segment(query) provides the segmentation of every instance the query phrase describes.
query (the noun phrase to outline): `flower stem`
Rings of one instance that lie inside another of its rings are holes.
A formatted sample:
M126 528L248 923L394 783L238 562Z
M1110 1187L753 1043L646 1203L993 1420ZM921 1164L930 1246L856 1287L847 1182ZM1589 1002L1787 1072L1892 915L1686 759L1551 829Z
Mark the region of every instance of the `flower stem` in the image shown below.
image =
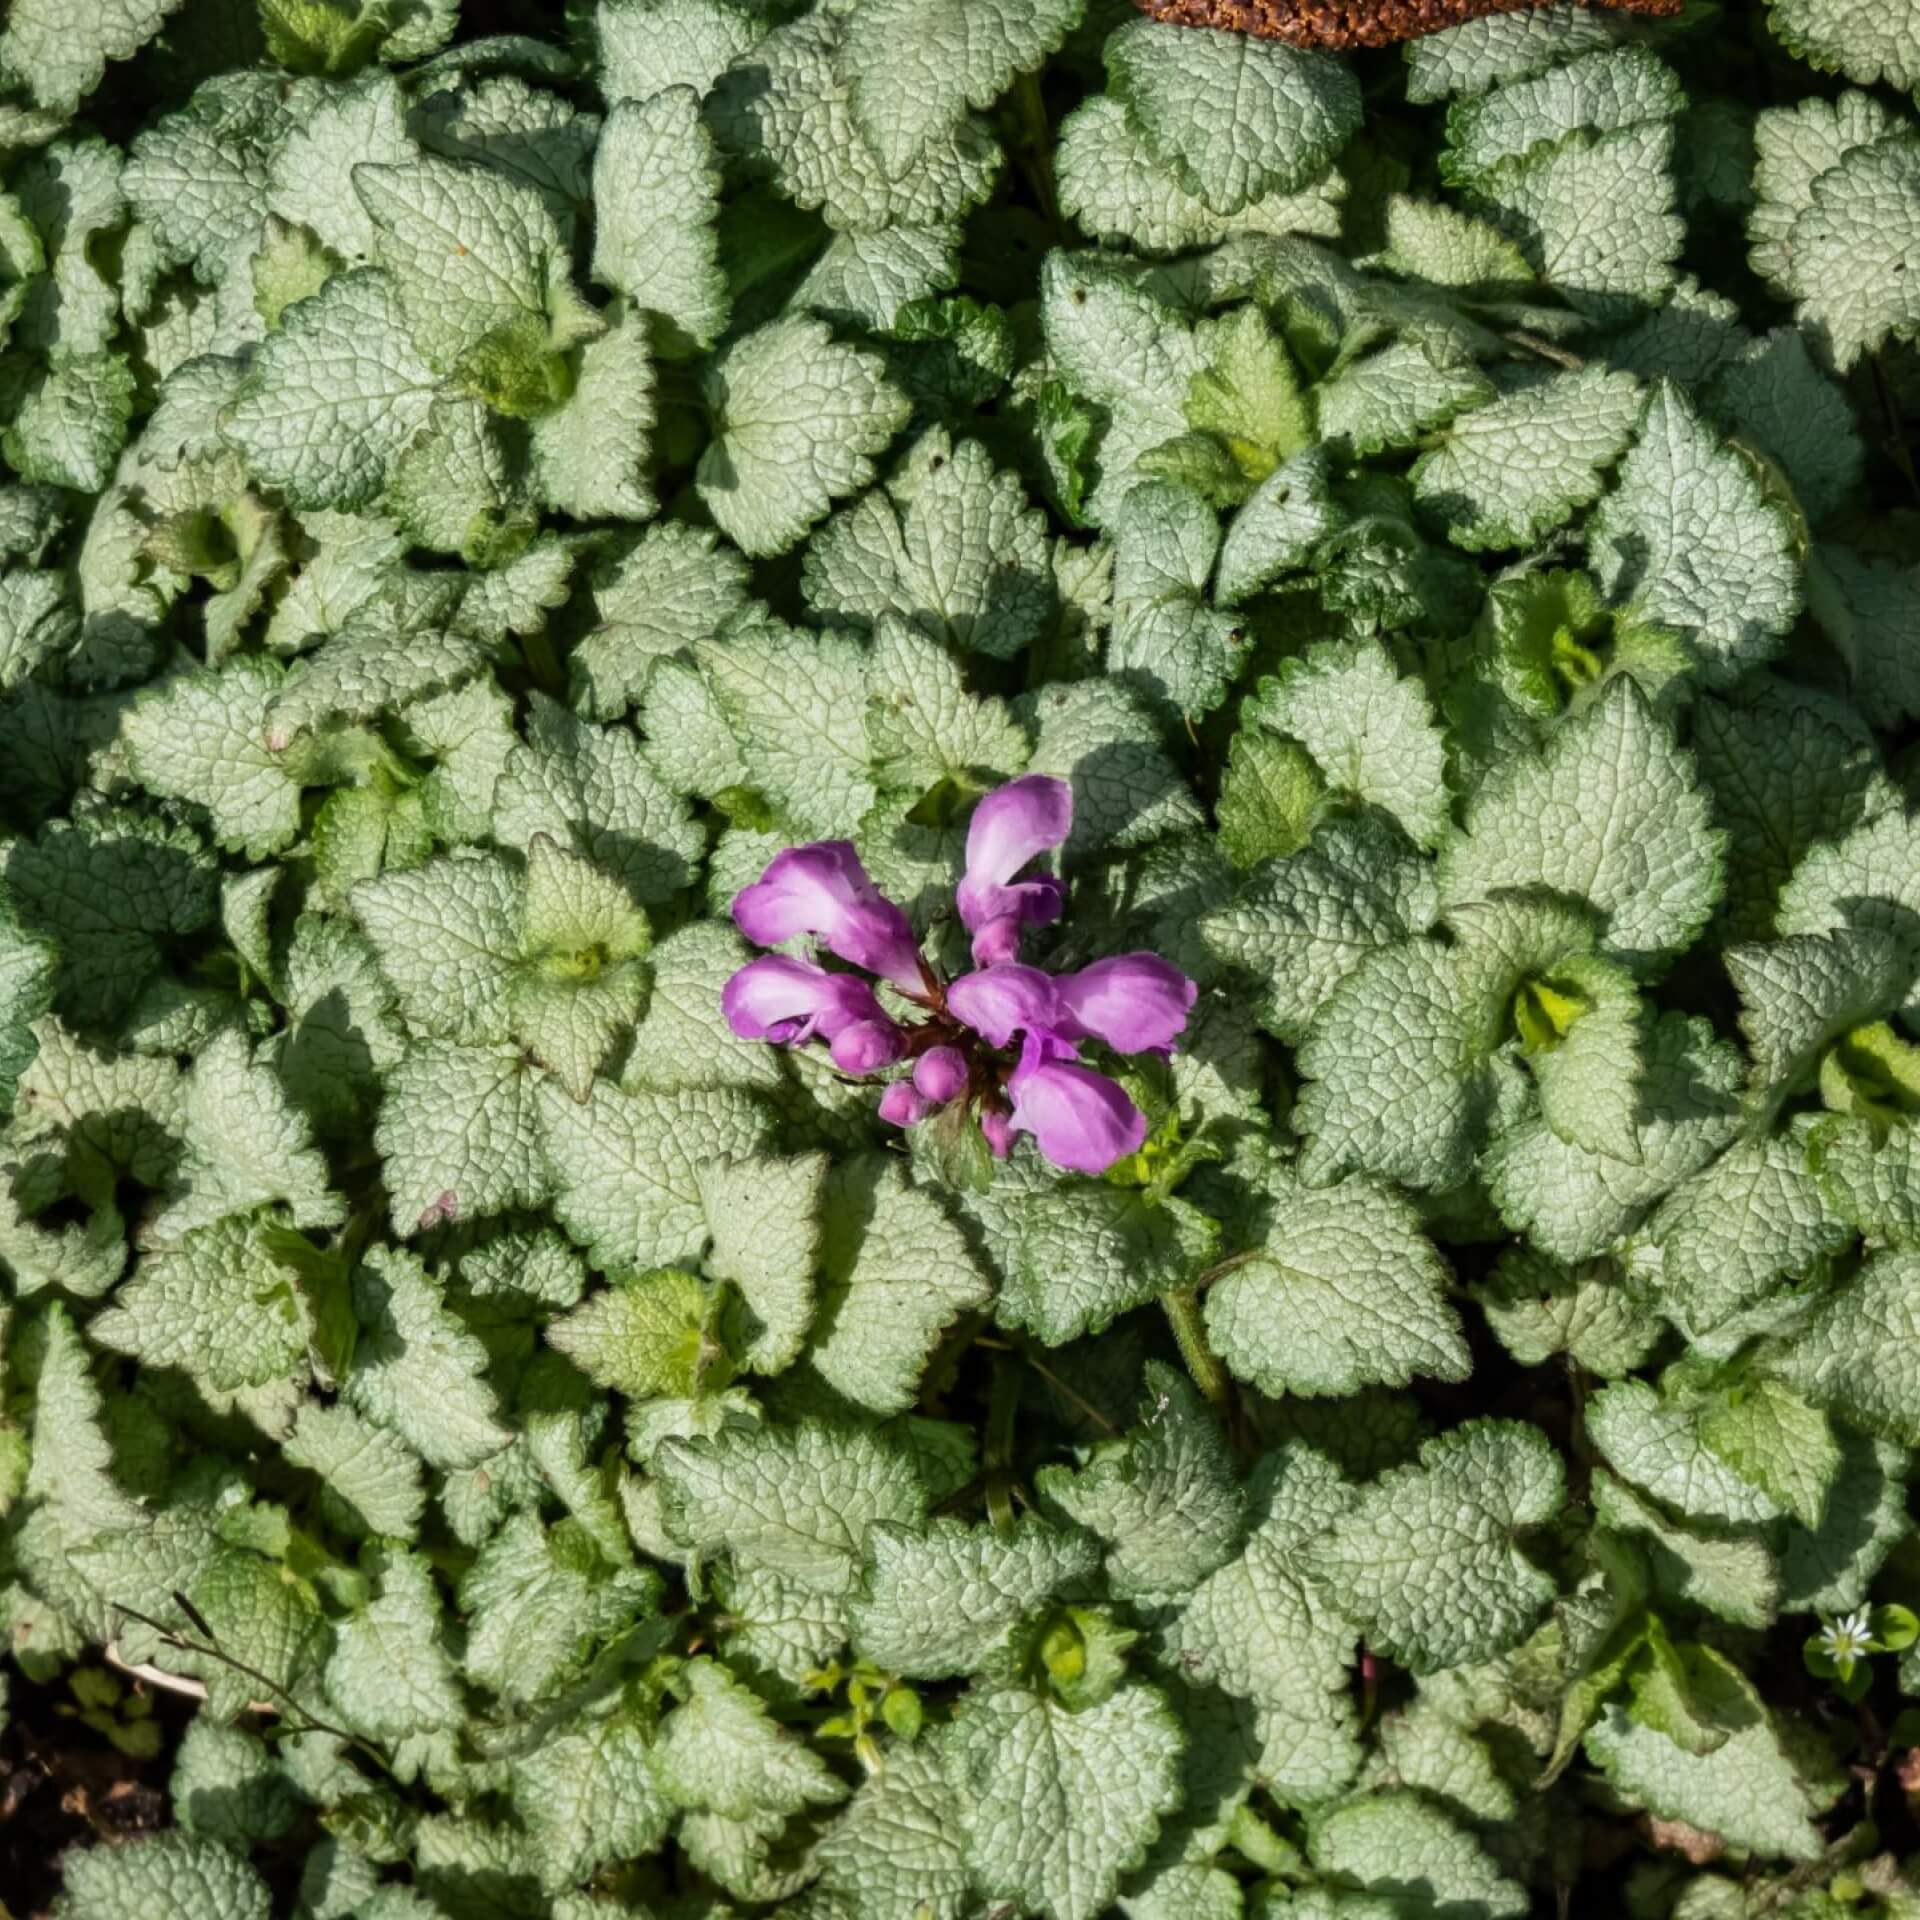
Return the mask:
M1173 1290L1160 1299L1185 1366L1202 1395L1215 1408L1226 1412L1232 1403L1229 1377L1207 1342L1197 1288L1190 1287Z
M1011 1353L999 1352L994 1354L981 1462L986 1472L986 1503L989 1518L997 1533L1011 1530L1014 1520L1010 1471L1014 1449L1015 1426L1020 1388L1019 1370Z

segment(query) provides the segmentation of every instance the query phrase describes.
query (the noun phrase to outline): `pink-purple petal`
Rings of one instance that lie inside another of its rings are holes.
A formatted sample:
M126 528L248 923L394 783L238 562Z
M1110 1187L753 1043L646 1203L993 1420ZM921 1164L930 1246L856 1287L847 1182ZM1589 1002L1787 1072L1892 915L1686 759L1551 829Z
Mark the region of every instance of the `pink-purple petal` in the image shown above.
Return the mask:
M817 1033L830 1038L858 1022L885 1020L870 984L854 975L832 973L814 964L785 955L769 954L758 958L735 971L722 990L722 1010L731 1030L739 1037L782 1044L810 1039Z
M857 1076L870 1074L894 1063L903 1057L905 1049L904 1037L896 1024L883 1016L850 1024L832 1037L829 1052L835 1064L842 1072Z
M1066 782L1046 775L1028 775L1002 786L979 801L969 824L965 871L956 896L963 922L971 932L1010 908L998 898L1024 866L1065 841L1072 825L1072 791Z
M1055 990L1063 1015L1062 1030L1076 1037L1095 1036L1120 1053L1170 1050L1185 1026L1198 992L1196 983L1172 964L1151 953L1132 953L1098 961L1073 974L1056 977Z
M937 1046L922 1054L914 1068L912 1083L917 1091L933 1104L943 1104L955 1098L966 1089L970 1073L965 1057L957 1047Z
M931 1109L931 1103L918 1093L909 1080L898 1080L888 1085L881 1097L878 1110L882 1121L905 1128L917 1124Z
M994 1046L1006 1046L1016 1032L1050 1029L1058 1022L1059 1011L1053 978L1036 968L1018 964L995 965L960 977L948 988L947 1003L950 1012Z
M835 956L888 979L913 994L923 991L923 973L918 945L904 912L878 892L849 841L827 841L785 850L770 862L761 879L735 896L731 913L743 933L758 945L778 946L802 933L812 934Z
M1101 1174L1144 1144L1147 1128L1146 1117L1113 1079L1070 1061L1053 1061L1016 1075L1010 1087L1014 1104L1012 1130L1031 1133L1044 1156L1060 1167L1090 1175Z

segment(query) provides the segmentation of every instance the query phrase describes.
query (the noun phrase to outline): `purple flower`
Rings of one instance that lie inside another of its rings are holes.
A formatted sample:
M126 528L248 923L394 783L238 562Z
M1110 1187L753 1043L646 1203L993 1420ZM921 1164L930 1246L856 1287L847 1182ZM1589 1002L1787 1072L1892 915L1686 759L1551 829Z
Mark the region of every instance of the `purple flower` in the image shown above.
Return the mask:
M1051 1030L1059 1024L1059 1006L1054 978L1033 967L1009 962L961 976L948 989L947 1006L955 1016L997 1048L1009 1045L1015 1032Z
M870 984L856 975L831 973L813 963L781 955L765 955L740 968L729 980L722 992L722 1009L732 1031L741 1038L766 1040L774 1044L803 1043L817 1035L831 1040L855 1026L886 1021Z
M882 1095L878 1109L880 1117L890 1124L905 1128L916 1124L930 1112L933 1104L916 1090L911 1080L898 1080L888 1085Z
M1023 927L1048 924L1059 917L1064 905L1064 885L1058 877L1046 873L1018 883L1014 876L1040 855L1064 843L1072 825L1072 794L1067 782L1044 775L1027 775L1004 786L980 800L969 823L965 874L955 894L962 922L973 935L973 958L983 968L1015 959Z
M1147 1133L1146 1117L1114 1080L1068 1059L1052 1059L1029 1066L1025 1058L1009 1084L1013 1102L1012 1132L1031 1132L1042 1153L1057 1165L1089 1175L1105 1173L1117 1161L1139 1150Z
M1150 953L1134 953L1101 960L1056 981L1055 992L1063 1014L1059 1029L1072 1038L1097 1037L1118 1053L1170 1052L1198 995L1196 983L1168 961Z
M841 1072L865 1076L911 1058L912 1071L883 1089L878 1112L891 1125L914 1126L944 1106L960 1121L973 1114L992 1153L1006 1158L1016 1133L1029 1132L1048 1159L1073 1171L1097 1175L1142 1146L1147 1118L1118 1083L1081 1060L1082 1045L1094 1041L1118 1053L1169 1052L1185 1027L1198 990L1176 967L1148 952L1117 956L1068 975L1052 975L1017 960L1022 929L1057 919L1064 903L1064 883L1050 874L1016 878L1036 857L1063 842L1071 824L1071 791L1061 780L1029 775L982 799L970 824L965 875L957 891L961 917L972 934L976 969L947 984L923 959L905 914L877 891L849 842L823 842L782 852L733 903L734 918L749 939L773 947L808 933L836 957L899 986L924 1014L905 1028L885 1013L868 980L792 956L767 954L738 969L723 991L722 1008L734 1033L783 1045L823 1040Z
M944 1104L965 1091L970 1079L969 1067L964 1054L955 1046L935 1046L920 1057L913 1070L912 1084L916 1092L933 1105Z
M779 853L758 882L736 894L731 911L740 930L757 945L778 946L801 933L811 933L835 956L886 979L915 997L925 993L926 975L919 947L905 914L878 892L849 841L826 841Z

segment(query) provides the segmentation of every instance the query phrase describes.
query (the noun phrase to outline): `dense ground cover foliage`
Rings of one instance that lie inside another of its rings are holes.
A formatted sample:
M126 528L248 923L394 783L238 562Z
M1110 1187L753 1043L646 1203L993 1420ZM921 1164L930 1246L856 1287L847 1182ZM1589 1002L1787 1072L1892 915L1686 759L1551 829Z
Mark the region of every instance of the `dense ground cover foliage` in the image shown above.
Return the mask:
M572 9L418 0L14 0L0 34L0 1404L0 1590L16 1712L56 1682L100 1740L157 1745L106 1656L198 1685L161 1833L67 1855L63 1920L702 1920L772 1910L804 1920L1501 1920L1531 1912L1703 1920L1919 1913L1911 1464L1920 1436L1920 482L1919 12L1911 0L1694 1L1672 22L1559 7L1349 59L1146 20L1118 0L601 0Z

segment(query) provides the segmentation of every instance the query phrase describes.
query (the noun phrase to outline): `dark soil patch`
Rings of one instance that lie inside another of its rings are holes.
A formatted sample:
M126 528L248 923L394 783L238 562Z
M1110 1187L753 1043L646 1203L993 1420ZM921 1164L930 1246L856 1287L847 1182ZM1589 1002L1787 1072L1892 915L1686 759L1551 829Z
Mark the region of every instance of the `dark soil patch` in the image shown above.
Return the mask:
M15 1920L43 1920L61 1886L60 1857L69 1847L115 1843L157 1830L169 1821L167 1785L177 1741L192 1717L193 1703L163 1692L154 1696L154 1717L164 1730L160 1752L152 1759L131 1758L73 1714L74 1698L64 1678L44 1686L28 1683L16 1672L10 1674L5 1727L0 1733L0 1914Z

